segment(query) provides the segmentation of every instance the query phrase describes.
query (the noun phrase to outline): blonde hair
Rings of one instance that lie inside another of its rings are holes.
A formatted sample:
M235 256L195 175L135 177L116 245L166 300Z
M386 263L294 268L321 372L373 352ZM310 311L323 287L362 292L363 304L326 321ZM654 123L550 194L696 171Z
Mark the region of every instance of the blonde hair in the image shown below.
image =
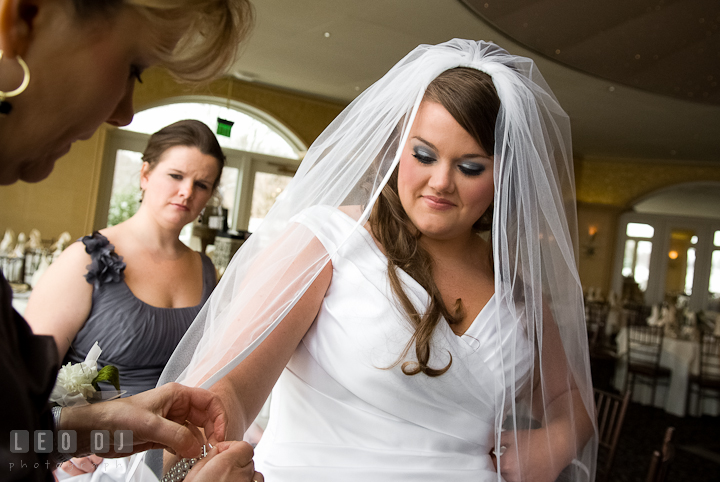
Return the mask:
M148 20L157 38L155 53L161 64L167 68L173 76L182 81L197 82L209 80L225 72L235 61L239 45L248 37L254 22L254 10L249 0L72 0L76 11L82 18L95 14L104 14L110 17L125 6L135 9L139 14Z

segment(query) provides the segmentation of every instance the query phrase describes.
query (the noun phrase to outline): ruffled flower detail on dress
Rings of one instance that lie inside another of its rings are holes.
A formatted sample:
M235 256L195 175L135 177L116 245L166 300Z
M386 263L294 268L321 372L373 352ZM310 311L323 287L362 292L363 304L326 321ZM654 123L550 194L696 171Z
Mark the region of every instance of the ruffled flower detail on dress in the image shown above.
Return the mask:
M127 264L123 262L123 257L117 255L114 251L114 247L105 236L96 231L91 235L83 237L82 241L85 246L85 251L90 255L92 260L91 264L86 267L88 271L85 277L88 283L92 284L96 290L106 283L116 283L120 281L124 278L124 270Z

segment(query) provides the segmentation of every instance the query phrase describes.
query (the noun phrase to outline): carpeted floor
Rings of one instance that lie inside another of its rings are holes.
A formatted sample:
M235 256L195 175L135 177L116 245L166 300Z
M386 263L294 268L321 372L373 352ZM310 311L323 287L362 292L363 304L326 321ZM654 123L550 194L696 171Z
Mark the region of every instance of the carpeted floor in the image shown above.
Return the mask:
M675 459L669 470L667 482L701 482L720 481L720 417L679 417L668 414L663 410L634 403L630 403L618 444L618 448L609 478L610 482L645 482L652 452L660 449L665 430L669 425L676 428L674 438L676 449Z

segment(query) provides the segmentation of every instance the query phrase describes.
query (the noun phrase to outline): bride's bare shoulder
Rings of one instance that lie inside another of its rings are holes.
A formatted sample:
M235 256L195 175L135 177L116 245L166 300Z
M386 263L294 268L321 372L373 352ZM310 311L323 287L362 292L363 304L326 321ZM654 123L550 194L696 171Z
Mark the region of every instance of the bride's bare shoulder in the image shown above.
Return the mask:
M338 211L339 210L347 215L353 219L356 220L360 219L363 211L361 205L344 205L338 207Z

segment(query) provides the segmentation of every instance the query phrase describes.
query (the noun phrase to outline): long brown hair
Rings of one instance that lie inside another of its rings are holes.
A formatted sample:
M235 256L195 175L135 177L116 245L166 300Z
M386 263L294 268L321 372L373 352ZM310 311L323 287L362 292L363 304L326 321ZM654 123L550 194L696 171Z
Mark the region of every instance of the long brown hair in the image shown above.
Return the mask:
M398 172L396 168L372 209L370 223L374 235L384 249L388 260L388 273L392 289L415 331L396 364L403 360L414 344L417 361L403 361L401 370L407 375L414 375L422 372L429 376L440 376L450 368L453 359L443 368L433 368L428 365L431 349L430 343L433 331L442 317L451 325L459 323L464 318L464 309L459 299L450 310L444 303L433 276L433 259L420 244L420 234L408 217L401 204L398 192ZM441 104L466 131L489 153L494 153L494 133L500 102L491 79L488 75L476 69L460 67L443 72L428 86L423 99ZM426 313L420 315L405 292L397 270L403 270L420 284L431 297ZM477 230L488 230L492 224L492 205L474 225Z

